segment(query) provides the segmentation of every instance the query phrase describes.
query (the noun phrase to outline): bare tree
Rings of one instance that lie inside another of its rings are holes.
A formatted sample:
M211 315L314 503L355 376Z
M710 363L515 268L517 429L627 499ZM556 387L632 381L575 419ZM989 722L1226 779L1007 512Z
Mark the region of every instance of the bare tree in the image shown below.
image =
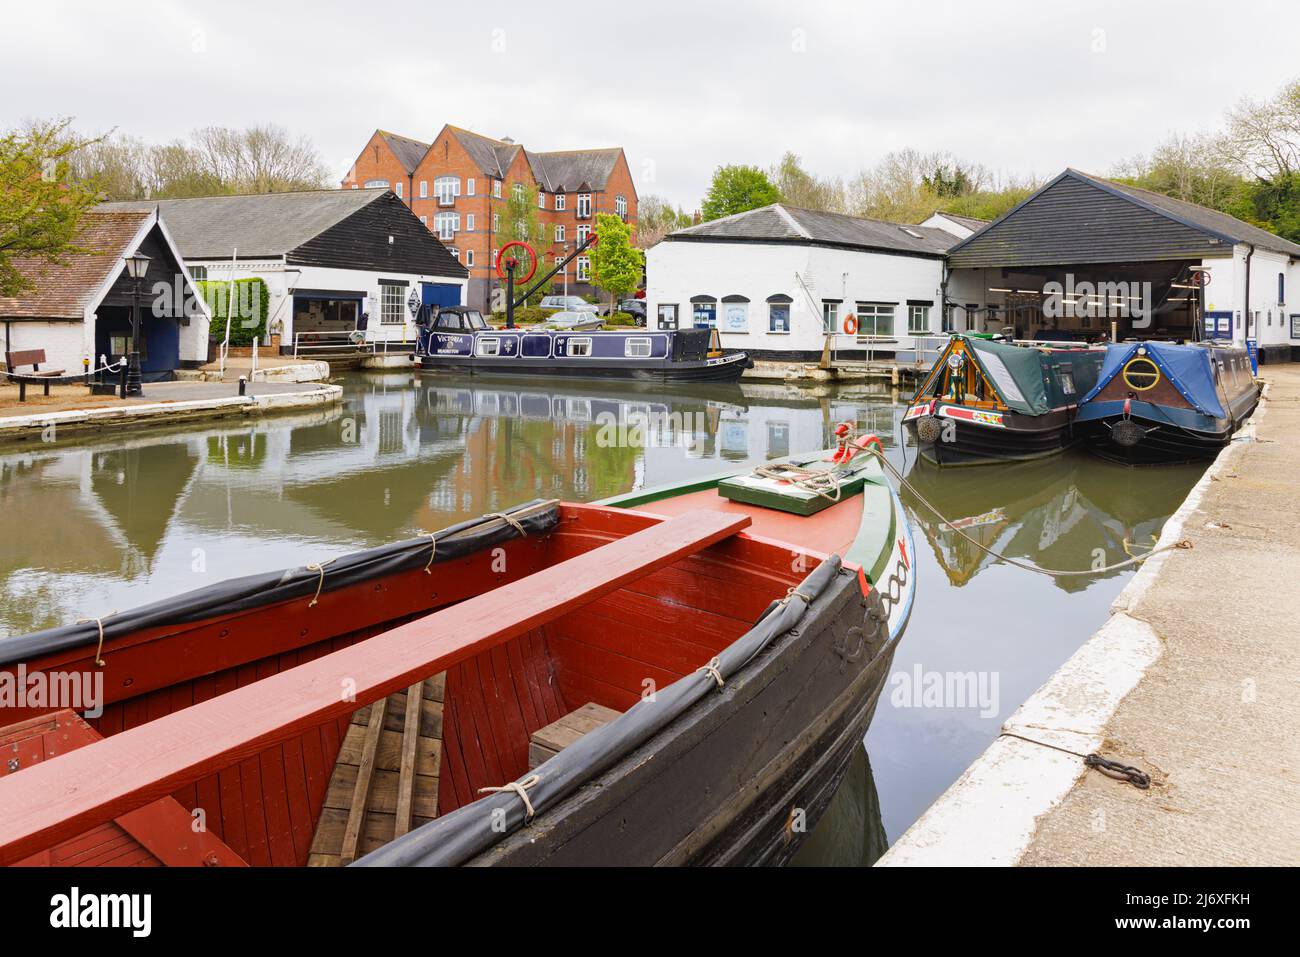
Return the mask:
M308 137L293 139L285 129L273 124L238 130L216 127L202 128L193 134L194 149L202 169L232 187L232 191L242 193L262 193L301 189L326 188L329 172Z
M769 172L769 177L779 191L783 201L795 207L832 212L844 212L846 208L845 188L842 180L838 178L821 178L805 170L797 154L787 151L777 165L773 166Z
M1227 130L1220 144L1224 157L1244 173L1266 181L1288 176L1300 168L1300 81L1292 81L1271 99L1262 101L1244 99L1227 114Z

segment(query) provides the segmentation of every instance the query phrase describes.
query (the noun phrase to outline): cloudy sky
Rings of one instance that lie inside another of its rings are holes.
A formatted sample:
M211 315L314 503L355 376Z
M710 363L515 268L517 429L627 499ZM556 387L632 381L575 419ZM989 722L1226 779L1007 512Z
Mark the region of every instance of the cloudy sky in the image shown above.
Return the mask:
M445 121L541 149L624 146L641 194L656 193L695 209L715 166L726 163L770 164L791 149L816 173L848 177L892 149L948 150L1003 174L1051 176L1067 165L1104 174L1120 160L1149 150L1172 131L1210 130L1239 98L1267 96L1300 72L1294 49L1300 32L1300 3L1290 2L925 2L711 2L707 0L580 3L334 2L116 0L112 2L6 3L0 42L0 129L36 117L72 116L84 132L116 128L152 140L176 139L197 126L277 123L311 138L340 178L377 126L428 141Z

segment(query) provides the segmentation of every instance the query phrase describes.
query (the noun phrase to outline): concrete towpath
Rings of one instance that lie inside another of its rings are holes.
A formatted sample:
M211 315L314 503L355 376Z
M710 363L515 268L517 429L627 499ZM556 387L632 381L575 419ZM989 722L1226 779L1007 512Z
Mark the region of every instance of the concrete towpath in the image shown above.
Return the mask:
M1300 364L1263 367L1270 391L1253 424L1256 442L1242 438L1218 460L1171 523L1182 520L1174 535L1193 540L1194 549L1169 552L1150 561L1115 603L1111 619L1006 725L1017 734L1132 764L1151 773L1153 786L1144 791L1083 768L1080 759L1011 737L1001 737L883 858L882 864L1169 865L1300 865L1300 468ZM1159 481L1159 470L1134 471L1134 481Z

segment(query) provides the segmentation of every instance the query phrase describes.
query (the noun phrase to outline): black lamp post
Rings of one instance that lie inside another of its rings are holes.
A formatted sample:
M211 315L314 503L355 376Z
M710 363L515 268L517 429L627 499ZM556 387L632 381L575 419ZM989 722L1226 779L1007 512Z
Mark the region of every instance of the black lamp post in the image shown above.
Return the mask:
M127 372L126 395L134 397L142 396L140 355L139 354L139 339L141 318L140 309L141 288L145 279L151 258L138 251L125 258L126 267L133 286L133 308L131 322L131 341Z

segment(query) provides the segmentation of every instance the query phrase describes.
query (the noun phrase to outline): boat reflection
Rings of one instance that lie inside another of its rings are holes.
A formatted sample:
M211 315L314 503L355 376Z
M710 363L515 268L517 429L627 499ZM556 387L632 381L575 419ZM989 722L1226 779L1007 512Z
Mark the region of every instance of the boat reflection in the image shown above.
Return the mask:
M899 492L916 526L920 529L952 585L962 587L998 560L980 547L1053 570L1082 570L1113 565L1151 547L1177 502L1170 494L1170 485L1195 481L1195 466L1179 476L1134 473L1076 452L1061 458L1000 466L994 471L941 470L924 461L915 462L905 475L909 486ZM1126 570L1114 570L1097 575L1056 577L1054 583L1067 592L1082 591L1099 579L1120 575ZM940 520L922 499L938 506L949 521Z

